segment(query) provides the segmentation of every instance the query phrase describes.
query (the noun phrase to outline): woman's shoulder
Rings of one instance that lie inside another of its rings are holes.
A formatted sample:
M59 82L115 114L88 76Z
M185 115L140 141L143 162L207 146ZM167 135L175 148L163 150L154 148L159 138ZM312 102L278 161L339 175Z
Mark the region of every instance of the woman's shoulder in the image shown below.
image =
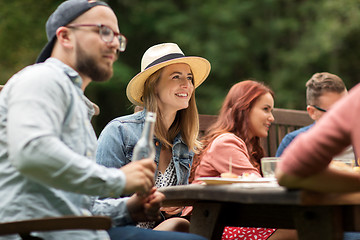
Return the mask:
M105 127L102 132L102 134L105 132L109 132L117 131L115 132L121 131L119 132L128 131L133 131L142 130L142 126L145 120L144 115L140 112L136 112L136 113L128 115L118 117L110 121Z
M209 150L212 151L223 151L226 149L231 148L229 149L239 148L243 149L246 148L246 145L244 141L233 133L223 133L215 138L211 143L209 147Z
M135 124L142 123L145 121L145 112L141 111L142 112L138 112L128 115L121 116L114 119L109 122L109 124L112 123L118 124L135 123Z
M245 142L239 137L233 133L227 132L225 133L223 133L216 137L213 142L215 143L224 142L231 142L245 144Z

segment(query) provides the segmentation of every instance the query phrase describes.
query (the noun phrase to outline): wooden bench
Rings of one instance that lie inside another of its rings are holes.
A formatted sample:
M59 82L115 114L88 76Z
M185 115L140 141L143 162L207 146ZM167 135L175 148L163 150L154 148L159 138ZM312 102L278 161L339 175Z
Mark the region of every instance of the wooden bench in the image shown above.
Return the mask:
M274 108L273 113L275 120L270 127L268 137L260 139L263 147L264 147L266 157L267 156L275 156L278 147L281 141L286 134L300 128L304 126L310 125L314 121L308 115L307 111L301 110L284 109L278 108ZM217 119L217 115L209 115L199 114L200 136L204 135L206 131L213 122Z
M17 234L23 239L39 239L29 236L33 232L53 231L66 230L107 230L111 228L112 223L110 217L100 216L61 216L59 217L51 217L35 219L23 220L16 221L12 222L4 222L0 223L0 236L5 235L13 234Z

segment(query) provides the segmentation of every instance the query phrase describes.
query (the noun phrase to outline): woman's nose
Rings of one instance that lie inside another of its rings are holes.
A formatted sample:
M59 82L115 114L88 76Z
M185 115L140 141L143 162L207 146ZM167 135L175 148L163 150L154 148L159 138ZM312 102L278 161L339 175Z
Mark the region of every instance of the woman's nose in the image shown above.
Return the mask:
M272 113L271 114L270 112L269 121L273 122L275 119Z
M185 78L183 79L182 80L181 85L186 88L190 87L192 84L193 83L189 80Z

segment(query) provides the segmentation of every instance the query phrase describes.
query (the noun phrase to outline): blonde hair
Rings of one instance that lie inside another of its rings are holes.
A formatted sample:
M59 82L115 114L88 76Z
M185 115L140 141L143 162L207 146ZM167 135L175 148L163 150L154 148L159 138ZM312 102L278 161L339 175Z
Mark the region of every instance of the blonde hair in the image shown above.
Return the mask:
M198 153L201 148L201 144L198 139L199 129L199 122L198 111L196 105L195 96L195 92L194 90L190 99L188 108L177 111L177 113L173 123L167 130L162 121L163 117L158 107L157 100L157 96L155 92L156 87L160 79L163 68L162 68L157 71L148 77L144 84L144 89L142 99L144 103L144 108L150 111L157 113L157 117L156 121L154 134L160 141L165 148L172 148L172 143L176 136L181 132L182 139L191 151Z

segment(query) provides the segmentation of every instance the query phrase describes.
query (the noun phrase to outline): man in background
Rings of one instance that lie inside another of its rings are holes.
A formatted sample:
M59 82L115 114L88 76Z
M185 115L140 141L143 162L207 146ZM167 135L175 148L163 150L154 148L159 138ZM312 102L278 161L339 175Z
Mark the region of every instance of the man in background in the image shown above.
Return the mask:
M287 147L299 134L304 132L311 128L332 106L336 102L347 94L347 90L345 85L342 79L336 75L325 72L320 73L316 73L307 81L306 86L306 91L307 111L309 115L315 122L312 124L299 129L287 134L282 140L278 148L276 153L276 157L280 157L280 156ZM337 156L338 158L349 159L355 159L353 151L351 147L344 151L341 155Z

